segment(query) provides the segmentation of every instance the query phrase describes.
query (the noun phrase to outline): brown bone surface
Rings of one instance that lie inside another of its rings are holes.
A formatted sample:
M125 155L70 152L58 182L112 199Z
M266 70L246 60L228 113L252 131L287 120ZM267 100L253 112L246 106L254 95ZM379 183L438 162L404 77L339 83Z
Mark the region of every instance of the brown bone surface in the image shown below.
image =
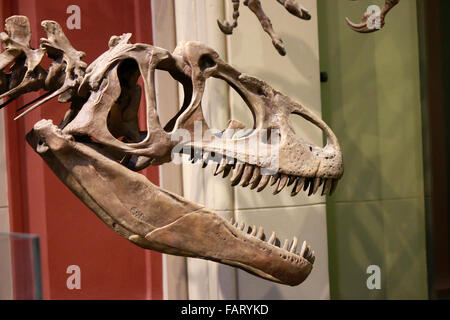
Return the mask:
M231 176L231 184L261 191L269 185L274 186L274 195L290 185L292 197L303 191L311 195L319 192L323 195L332 193L343 173L342 153L337 138L327 124L305 107L274 89L264 82L241 72L222 60L214 50L198 42L182 43L172 52L146 44L130 43L130 34L111 37L108 50L88 66L81 60L85 53L74 49L55 21L44 21L42 25L47 33L48 39L41 39L41 47L35 51L29 47L29 25L26 17L15 16L8 19L2 56L2 92L13 97L26 92L43 89L50 93L17 117L18 118L58 95L60 102L68 102L72 105L58 126L47 120L40 120L27 135L27 141L44 160L64 184L113 230L140 247L170 254L206 259L234 266L266 279L288 285L299 285L310 274L315 259L314 252L304 241L300 243L296 237L282 244L274 232L267 236L263 229L237 221L227 221L209 209L155 186L137 171L151 165L162 165L183 153L191 162L201 161L204 167L214 163L216 175ZM244 134L236 130L244 128L239 121L233 119L225 130L212 130L205 121L201 105L207 79L212 77L225 81L241 96L254 116L254 127ZM184 87L184 102L179 112L163 127L159 120L156 103L155 70L165 70ZM322 130L327 140L324 147L311 144L296 135L287 118L293 114L300 116ZM145 100L146 132L139 129L138 112L142 93ZM48 71L40 68L39 63L44 53L54 60ZM9 72L4 68L13 61L18 67L26 70L16 74L13 66ZM197 136L196 129L213 134ZM188 139L180 139L179 132L188 133ZM21 91L14 91L14 85L21 86ZM137 83L141 76L143 88ZM272 152L266 153L260 152L265 148ZM31 67L39 72L29 73Z

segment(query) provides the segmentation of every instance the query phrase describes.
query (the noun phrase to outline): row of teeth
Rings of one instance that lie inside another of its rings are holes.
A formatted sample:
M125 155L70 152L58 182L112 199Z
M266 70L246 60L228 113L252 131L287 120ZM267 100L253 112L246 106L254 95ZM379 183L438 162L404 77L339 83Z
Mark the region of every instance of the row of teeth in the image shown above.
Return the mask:
M278 247L292 254L295 254L307 260L312 264L314 263L315 259L314 251L310 247L304 240L301 248L300 253L296 252L298 245L298 240L295 236L290 242L287 238L284 242L283 246L281 248L281 242L277 237L275 232L272 232L271 236L266 242L271 245ZM230 223L236 228L245 234L252 236L260 240L265 241L265 235L263 227L257 228L254 224L251 228L249 225L248 229L245 222L241 221L242 222L236 221L231 217ZM247 228L247 231L243 231L246 229Z
M257 188L257 192L264 190L268 185L273 186L277 184L273 193L275 195L282 191L287 186L293 185L291 196L295 196L302 190L308 193L308 196L315 195L322 185L321 195L332 195L337 186L338 180L330 178L311 178L296 176L291 176L280 173L276 173L272 175L262 175L260 167L246 163L243 163L232 158L223 157L220 163L217 164L214 175L218 175L222 173L222 177L225 178L232 172L230 180L233 187L239 185L243 187L250 186L251 191ZM211 161L216 157L210 157L209 152L204 152L201 157L192 152L189 159L193 164L201 158L202 164L202 168L206 168Z

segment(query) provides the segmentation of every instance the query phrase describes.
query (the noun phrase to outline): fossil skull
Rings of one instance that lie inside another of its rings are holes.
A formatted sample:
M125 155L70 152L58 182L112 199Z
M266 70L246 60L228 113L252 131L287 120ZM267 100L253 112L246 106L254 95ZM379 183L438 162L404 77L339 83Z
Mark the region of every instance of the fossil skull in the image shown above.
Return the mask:
M292 197L305 190L310 196L320 191L323 195L332 193L343 173L342 155L337 138L325 122L310 111L260 80L240 72L222 60L214 50L198 42L182 43L172 52L146 44L130 43L131 34L111 37L108 50L88 66L81 61L84 54L74 49L55 21L44 21L42 25L47 34L47 39L41 39L41 47L35 51L28 46L30 32L27 17L14 16L7 19L7 34L2 34L5 50L1 55L3 95L16 96L33 90L44 89L50 92L16 118L19 118L53 97L59 96L60 102L70 102L71 106L58 126L47 120L40 120L27 135L27 141L44 160L64 184L112 229L140 247L170 254L207 259L237 267L266 279L288 285L298 285L310 274L314 261L314 251L304 242L300 243L296 237L282 244L274 232L267 238L263 229L237 221L227 221L209 209L155 186L138 172L150 165L160 165L170 161L177 153L185 154L192 162L202 161L204 167L212 163L216 166L215 174L230 175L232 184L261 191L270 184L275 186L275 193L281 192L286 186L292 186ZM244 134L238 134L243 125L237 120L231 120L225 130L217 130L209 135L196 135L195 130L211 131L203 116L201 105L207 79L212 77L225 81L243 98L254 116L254 129ZM159 121L156 103L155 70L166 71L184 87L184 102L179 112L164 127ZM292 113L301 116L322 130L326 138L326 145L322 147L311 144L296 135L287 120ZM142 92L145 100L146 116L146 131L140 130L138 113ZM44 52L54 61L47 72L38 65ZM15 65L6 73L5 66L13 62L23 69L19 76L15 75ZM176 135L181 131L190 133L189 138L180 142ZM262 146L277 153L260 153ZM12 84L23 87L19 92ZM137 82L141 76L143 88Z

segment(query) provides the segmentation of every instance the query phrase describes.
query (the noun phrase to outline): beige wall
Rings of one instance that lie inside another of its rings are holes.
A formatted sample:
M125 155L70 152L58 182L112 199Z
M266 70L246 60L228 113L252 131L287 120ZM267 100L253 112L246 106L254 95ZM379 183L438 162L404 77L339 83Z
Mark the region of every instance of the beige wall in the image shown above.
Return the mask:
M154 0L151 2L152 8L152 18L153 44L171 51L175 48L176 42L174 0ZM180 299L188 299L187 276L187 265L186 258L163 254L163 298L167 300ZM167 72L156 72L156 93L158 113L160 120L163 125L169 121L179 110L178 93L178 85ZM165 189L183 196L182 181L182 172L180 166L171 163L167 163L159 167L159 172L160 186Z
M276 1L263 1L264 9L271 20L275 30L282 38L287 50L287 56L281 57L274 49L268 35L264 33L255 16L245 7L241 8L238 28L233 35L227 38L228 50L228 62L247 73L262 79L278 90L304 105L320 116L321 112L318 28L316 0L303 0L302 5L310 11L312 17L311 21L306 22L292 16ZM235 198L234 207L236 216L252 225L262 224L265 230L276 232L282 242L295 236L311 245L316 254L316 258L313 271L304 283L296 287L287 287L256 278L245 272L238 271L238 295L240 299L329 299L328 266L328 250L327 243L325 197L318 196L308 197L303 193L291 198L289 187L276 196L272 195L273 188L267 188L259 194L246 189L236 188L234 192ZM316 127L294 115L291 122L298 136L318 145L322 145L322 132ZM243 101L235 92L231 90L230 101L232 118L249 120L250 114ZM231 17L231 6L227 5L227 16Z
M201 170L201 164L183 164L183 175L184 197L205 205L227 218L234 217L253 225L262 225L267 232L275 231L282 240L295 236L308 242L316 252L315 268L309 278L299 287L289 287L275 284L230 267L196 259L188 259L189 299L329 299L327 235L326 231L325 198L320 196L308 197L301 195L291 199L289 189L276 196L272 195L273 188L269 187L261 193L241 188L231 188L229 180L213 176L213 165ZM290 15L275 1L264 1L265 12L271 17L275 29L282 36L288 51L288 57L280 57L272 46L270 39L264 32L255 17L247 8L242 6L239 26L231 37L225 37L218 28L216 20L231 16L231 1L195 1L175 0L177 41L196 40L204 42L219 52L220 56L243 72L263 79L279 90L308 107L317 114L321 115L317 13L315 0L305 0L303 5L310 9L313 19L308 24ZM223 129L230 117L250 125L250 112L238 95L224 83L217 80L209 80L203 102L203 109L207 120L213 127ZM301 120L293 118L292 123L297 133L305 139L320 145L322 141L321 131Z
M203 42L214 48L222 57L226 57L226 39L217 27L216 19L224 17L224 7L222 1L210 1L206 0L194 1L175 0L176 33L177 42L193 40ZM188 199L203 204L229 220L233 215L233 192L228 182L212 175L212 164L205 169L201 169L201 163L183 165L183 194ZM236 278L236 269L212 262L196 259L188 259L189 299L237 299ZM224 127L229 118L228 95L228 88L223 82L211 80L207 82L207 87L202 104L206 120L214 127Z

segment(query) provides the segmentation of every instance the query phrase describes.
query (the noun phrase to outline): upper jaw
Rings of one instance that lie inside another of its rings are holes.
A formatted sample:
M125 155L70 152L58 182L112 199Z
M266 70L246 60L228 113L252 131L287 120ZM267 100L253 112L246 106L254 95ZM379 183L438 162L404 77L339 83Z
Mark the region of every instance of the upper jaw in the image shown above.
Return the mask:
M211 77L217 78L227 82L243 99L254 116L254 124L252 130L243 137L239 137L237 130L243 129L243 125L237 120L230 121L228 127L218 135L210 135L209 139L194 139L185 145L199 152L213 154L221 161L221 157L233 159L237 162L251 165L270 170L271 174L278 173L293 177L302 177L306 179L325 179L339 180L343 174L343 161L341 148L335 134L323 120L304 106L294 101L279 91L275 90L263 81L240 72L219 58L218 54L213 50L200 43L194 42L187 42L175 50L176 54L182 56L189 70L193 88L195 94L185 112L177 118L175 129L186 129L192 133L194 129L189 121L193 114L203 127L209 129L201 111L201 103L206 80ZM289 122L289 117L293 114L304 118L322 131L326 140L326 145L322 147L311 144L296 135ZM261 149L270 151L268 155L261 155Z

